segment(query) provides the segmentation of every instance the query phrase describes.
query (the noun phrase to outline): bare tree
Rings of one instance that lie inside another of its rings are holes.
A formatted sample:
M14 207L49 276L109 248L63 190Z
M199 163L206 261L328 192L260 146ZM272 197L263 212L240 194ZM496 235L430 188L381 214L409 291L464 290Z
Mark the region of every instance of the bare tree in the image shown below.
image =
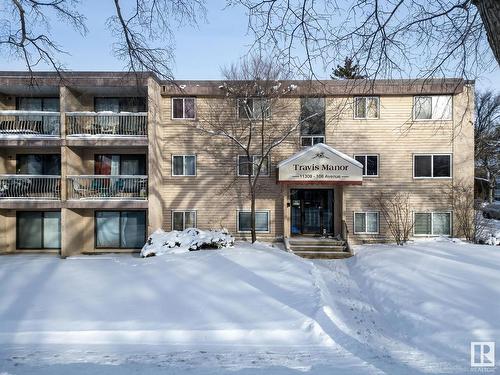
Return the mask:
M481 71L493 61L493 56L500 64L500 2L496 0L371 0L339 2L335 0L230 0L229 4L245 6L249 16L249 29L255 36L255 48L264 45L277 51L293 66L306 75L313 73L320 63L325 68L338 63L338 56L352 55L371 79L381 75L387 77L405 72L413 75L428 77L444 74L471 75Z
M293 93L297 87L288 81L287 73L281 66L271 59L257 56L251 56L238 64L223 70L224 80L220 87L222 98L218 101L212 99L206 114L200 116L198 128L201 132L217 138L234 146L237 150L239 175L246 177L251 208L251 234L252 242L256 242L256 227L255 222L256 200L260 177L264 174L270 173L270 163L272 152L297 131L301 124L314 116L314 113L305 118L298 118L294 121L281 121L280 117L284 117L289 109L289 101L287 97Z
M381 212L392 236L398 245L403 245L408 241L413 229L413 221L410 200L410 194L405 192L381 192L376 196L374 201L377 209Z
M114 0L114 13L109 16L107 23L115 40L113 51L116 57L125 62L125 68L133 72L150 71L165 79L172 79L172 66L174 54L174 28L181 25L197 26L199 19L205 18L205 0L138 0L131 2L120 0ZM1 15L0 20L0 54L22 60L29 72L41 65L46 65L58 72L62 71L64 67L60 60L65 51L51 31L52 24L56 22L65 23L83 35L87 34L86 18L84 12L79 10L79 5L86 5L81 0L0 0Z
M487 92L476 94L475 121L475 148L476 176L483 177L488 181L489 201L493 202L493 194L496 184L497 177L500 177L500 95L487 90Z

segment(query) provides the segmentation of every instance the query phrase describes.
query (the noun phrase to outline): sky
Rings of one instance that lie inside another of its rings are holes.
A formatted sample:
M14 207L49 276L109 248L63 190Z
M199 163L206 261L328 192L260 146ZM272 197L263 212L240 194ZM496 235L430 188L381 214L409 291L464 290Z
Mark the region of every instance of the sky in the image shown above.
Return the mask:
M247 19L244 9L232 7L226 8L226 0L207 0L207 16L206 22L200 22L198 28L183 27L177 30L175 37L176 41L175 60L173 71L175 79L221 79L221 68L235 62L248 51L252 39L247 32ZM106 26L106 19L113 11L112 1L106 0L83 0L81 10L87 17L88 34L84 37L74 31L67 25L54 22L52 32L60 44L69 54L61 57L66 69L77 71L115 71L123 69L123 63L112 56L112 45L113 39L110 32ZM497 66L476 79L476 87L480 90L500 90L500 70ZM2 55L0 59L0 70L24 70L25 68L21 61L12 60ZM328 78L329 72L316 72L320 78ZM41 70L47 70L47 67L41 66Z

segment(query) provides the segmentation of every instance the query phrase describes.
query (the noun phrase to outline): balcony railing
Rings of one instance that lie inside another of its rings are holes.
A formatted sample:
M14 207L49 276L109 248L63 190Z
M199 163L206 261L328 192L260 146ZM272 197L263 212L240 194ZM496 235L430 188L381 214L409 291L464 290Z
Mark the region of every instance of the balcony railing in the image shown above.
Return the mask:
M52 199L56 200L60 199L60 195L61 177L58 175L0 175L0 199Z
M147 136L147 112L134 113L88 112L66 112L66 131L68 136L140 136L144 137Z
M0 136L10 135L17 136L31 136L35 137L44 136L49 136L56 137L60 136L60 112L30 111L25 111L9 110L7 111L0 111Z
M143 200L147 199L148 181L148 176L128 175L118 175L114 176L106 175L81 175L77 176L68 176L68 199L73 200L111 199L138 199Z

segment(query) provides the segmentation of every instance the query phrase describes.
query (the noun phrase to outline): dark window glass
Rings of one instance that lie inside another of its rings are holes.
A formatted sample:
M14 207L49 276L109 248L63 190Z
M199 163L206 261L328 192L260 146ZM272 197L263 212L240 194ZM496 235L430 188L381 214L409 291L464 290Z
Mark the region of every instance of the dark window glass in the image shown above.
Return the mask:
M431 213L415 213L414 229L414 233L417 235L430 235L431 233Z
M19 211L17 214L17 248L22 249L39 249L48 248L55 249L60 248L60 212L52 211L42 212L44 211L28 212Z
M247 176L252 173L253 167L251 159L246 156L239 156L238 159L238 174L241 176Z
M184 173L184 165L183 156L173 156L173 174L176 175L183 175Z
M55 97L40 98L32 97L20 97L17 99L16 108L17 110L34 111L40 111L59 112L60 108L60 103L59 98Z
M269 232L269 212L265 211L256 211L255 216L255 224L257 232ZM242 232L246 232L251 231L251 211L239 211L238 226L238 231Z
M96 97L94 100L94 107L96 112L112 112L116 113L123 112L130 112L134 113L146 111L146 98L142 97Z
M56 154L27 154L25 155L16 155L16 173L19 174L47 175L61 175L61 164L60 155Z
M301 135L325 135L325 98L301 98L301 112L300 116L301 126Z
M433 170L434 176L432 177L450 177L451 175L451 160L450 155L434 155L433 158Z
M248 176L250 173L252 176L256 175L258 167L258 163L260 165L261 157L256 155L249 158L241 154L238 158L238 175L243 176ZM261 176L269 175L269 162L267 156L262 163L260 173Z
M189 119L195 118L195 102L194 98L185 98L184 101L184 117L187 118L191 118Z
M366 167L366 174L369 176L376 176L378 173L378 157L376 156L367 156L366 159L367 160Z
M430 155L416 155L414 161L415 165L414 166L414 176L417 177L432 177L432 156Z
M95 174L100 175L146 175L146 160L145 155L139 154L106 155L95 155L95 164L94 166Z
M173 102L173 118L180 119L184 118L183 117L184 110L183 99L181 98L175 98L171 101Z
M144 211L96 211L95 217L96 243L96 248L139 248L143 246L145 242L146 216Z

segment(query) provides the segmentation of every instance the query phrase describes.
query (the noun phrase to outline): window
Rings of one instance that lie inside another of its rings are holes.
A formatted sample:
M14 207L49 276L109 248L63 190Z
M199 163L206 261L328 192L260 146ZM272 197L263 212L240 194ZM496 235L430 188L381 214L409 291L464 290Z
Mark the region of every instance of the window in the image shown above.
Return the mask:
M19 155L19 153L16 157L16 174L43 175L61 175L61 160L59 154L25 154Z
M18 211L16 215L16 226L17 242L16 247L19 249L60 249L60 230L61 226L60 217L60 212L56 211L35 211L31 212L25 211Z
M414 235L451 235L451 212L433 212L429 213L414 213Z
M112 113L129 112L135 113L142 112L146 112L146 97L96 97L94 100L94 110L97 112L114 112Z
M238 155L238 176L247 176L250 174L254 177L257 173L258 165L261 161L261 156L255 155L248 158L244 155ZM262 163L260 174L262 176L269 176L269 162L267 156Z
M188 228L193 228L197 226L196 222L197 216L195 210L184 211L180 211L174 210L172 213L172 230L181 231Z
M172 176L196 176L196 155L172 155Z
M146 232L146 216L145 211L95 211L95 248L128 248L133 249L138 248L142 248L145 242Z
M447 178L451 177L451 155L449 154L435 155L414 155L414 178Z
M263 115L266 119L271 117L270 103L267 99L255 98L241 98L237 100L238 114L238 119L262 119Z
M354 100L355 104L354 119L375 119L379 118L379 97L355 97Z
M257 232L270 232L270 212L266 210L255 211L255 226ZM237 224L238 232L251 232L251 211L238 211Z
M323 136L301 136L301 146L304 147L309 147L315 145L319 143L324 143L325 141L325 137Z
M354 234L379 234L379 212L355 212L354 215Z
M146 157L142 154L122 154L118 155L102 154L97 154L95 157L94 171L96 175L146 175Z
M301 124L300 128L301 142L301 146L309 146L320 142L324 143L325 141L324 134L325 136L325 98L319 98L303 97L301 100L301 105L300 120Z
M378 172L379 165L378 161L379 157L378 155L354 155L355 159L363 165L363 176L372 177L377 177L379 172L379 170Z
M452 120L452 97L447 95L441 95L439 96L418 96L414 97L414 119L419 120Z
M184 97L182 98L172 98L172 119L195 119L195 97Z
M60 108L60 103L59 98L55 97L35 98L37 97L17 97L16 108L17 110L28 111L40 111L59 112Z

